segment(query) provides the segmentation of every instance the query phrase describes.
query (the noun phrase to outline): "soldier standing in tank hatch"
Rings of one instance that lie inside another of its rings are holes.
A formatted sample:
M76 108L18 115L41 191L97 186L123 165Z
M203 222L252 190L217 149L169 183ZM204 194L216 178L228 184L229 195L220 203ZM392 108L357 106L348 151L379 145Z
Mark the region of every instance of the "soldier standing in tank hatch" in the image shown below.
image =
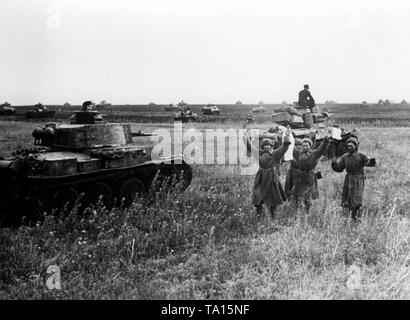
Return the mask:
M88 111L92 110L93 106L94 103L91 101L85 101L82 105L82 111Z
M303 90L299 92L298 106L301 107L309 108L312 112L315 105L315 101L309 90L309 85L307 84L305 84Z

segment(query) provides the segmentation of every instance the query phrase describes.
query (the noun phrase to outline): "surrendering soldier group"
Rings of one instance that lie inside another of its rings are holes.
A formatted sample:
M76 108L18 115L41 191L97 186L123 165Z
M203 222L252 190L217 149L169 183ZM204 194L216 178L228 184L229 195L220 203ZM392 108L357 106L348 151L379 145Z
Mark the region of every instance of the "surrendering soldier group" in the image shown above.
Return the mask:
M263 204L269 208L273 219L277 206L282 204L286 201L292 201L296 206L304 208L305 212L309 212L312 200L319 198L318 181L321 177L321 172L315 172L318 161L325 152L331 137L330 132L318 147L314 150L312 140L308 138L300 139L295 139L293 155L286 178L285 187L281 185L279 171L283 158L291 143L290 138L291 132L289 128L285 133L281 146L274 150L274 142L269 139L263 139L259 150L252 146L259 155L259 169L255 177L252 200L259 217L263 211ZM376 163L375 158L370 159L362 153L358 152L359 142L357 138L351 137L346 141L347 151L338 161L335 157L331 161L331 167L336 172L346 171L342 194L342 206L345 212L349 212L353 220L357 220L360 216L363 200L365 181L364 166L374 167Z

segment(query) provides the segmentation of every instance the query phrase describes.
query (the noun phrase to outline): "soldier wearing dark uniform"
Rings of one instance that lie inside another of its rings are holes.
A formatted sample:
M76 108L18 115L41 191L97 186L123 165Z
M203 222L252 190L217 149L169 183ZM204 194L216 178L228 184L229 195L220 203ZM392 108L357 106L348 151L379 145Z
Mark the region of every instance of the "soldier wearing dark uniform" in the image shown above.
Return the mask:
M294 149L293 154L294 160L293 177L293 186L291 192L290 190L291 197L297 205L304 205L306 212L309 212L311 205L311 200L319 198L318 184L317 182L318 176L315 171L319 158L323 155L329 141L329 135L327 135L317 149L312 150L313 143L311 139L305 137L302 141L301 150Z
M351 137L346 141L348 152L343 155L339 161L336 158L332 159L331 166L334 171L339 172L346 170L347 173L345 177L342 193L342 206L344 210L351 212L353 221L358 220L362 206L365 182L364 166L374 167L376 163L375 157L370 159L365 155L358 152L358 148L359 144L358 139L354 137Z
M307 107L311 109L312 110L315 105L315 101L311 94L309 90L309 85L307 84L305 84L303 90L299 92L298 106L301 107Z
M273 143L268 139L264 140L259 157L259 165L260 167L255 177L254 183L253 204L255 205L258 216L262 215L262 204L265 204L270 210L271 217L274 218L276 207L286 201L285 193L279 178L280 175L279 168L280 163L290 144L289 137L287 134L282 145L277 149L273 149Z
M257 215L260 217L262 215L263 209L262 205L265 204L270 210L271 217L274 218L277 205L283 204L286 200L285 192L281 184L279 168L281 160L288 149L290 144L289 136L291 132L286 132L283 142L279 148L274 149L274 142L269 139L265 139L262 141L261 150L257 148L248 140L247 145L252 149L252 153L259 153L259 169L255 177L254 184L252 201L256 208Z

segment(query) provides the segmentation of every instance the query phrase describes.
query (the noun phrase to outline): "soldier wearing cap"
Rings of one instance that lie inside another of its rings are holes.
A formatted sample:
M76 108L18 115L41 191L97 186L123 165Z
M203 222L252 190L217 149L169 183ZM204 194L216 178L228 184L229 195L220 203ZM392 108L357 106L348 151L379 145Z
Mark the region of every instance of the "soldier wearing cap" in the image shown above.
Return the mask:
M342 206L345 212L350 212L354 221L356 221L360 216L363 200L365 180L364 166L374 167L376 163L375 157L370 159L362 153L358 152L359 141L356 137L351 137L346 140L347 149L348 151L343 155L339 161L335 158L332 159L331 166L334 171L339 172L346 170L346 174L342 192Z
M315 101L309 90L309 86L310 85L306 84L304 85L304 89L299 92L298 106L302 108L309 108L312 112L315 105Z
M291 131L287 131L282 144L279 148L274 149L274 142L269 139L262 139L261 150L252 150L259 153L259 169L255 177L254 184L252 201L256 208L256 211L259 217L262 215L263 208L262 205L265 204L270 210L271 217L274 218L277 205L282 204L286 199L285 193L280 181L279 165L290 144L289 136ZM258 149L249 143L252 147L252 149Z
M293 187L290 192L293 200L296 204L303 204L307 213L310 209L312 199L318 199L319 195L317 181L318 177L315 171L318 161L325 151L330 138L330 134L329 132L317 149L313 149L313 141L308 138L303 138L300 150L294 148L293 156L295 160L292 179Z
M88 111L92 110L94 103L91 101L85 101L82 105L82 111Z

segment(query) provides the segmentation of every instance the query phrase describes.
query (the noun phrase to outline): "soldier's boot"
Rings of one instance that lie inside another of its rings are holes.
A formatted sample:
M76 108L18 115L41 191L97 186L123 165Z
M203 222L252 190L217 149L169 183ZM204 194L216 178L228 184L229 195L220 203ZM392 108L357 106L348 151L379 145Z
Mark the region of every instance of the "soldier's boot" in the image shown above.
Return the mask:
M256 213L258 218L261 218L263 215L263 209L262 204L260 205L256 205Z
M343 204L342 209L342 215L346 218L348 218L350 213L350 209L348 205L347 204Z
M353 222L360 222L361 215L362 211L361 209L362 209L360 204L355 206L351 209L352 218Z
M270 209L270 214L272 219L275 219L276 213L275 215L276 207L277 206L271 206Z
M310 198L305 198L304 201L304 210L306 214L309 214L311 206L311 202Z

